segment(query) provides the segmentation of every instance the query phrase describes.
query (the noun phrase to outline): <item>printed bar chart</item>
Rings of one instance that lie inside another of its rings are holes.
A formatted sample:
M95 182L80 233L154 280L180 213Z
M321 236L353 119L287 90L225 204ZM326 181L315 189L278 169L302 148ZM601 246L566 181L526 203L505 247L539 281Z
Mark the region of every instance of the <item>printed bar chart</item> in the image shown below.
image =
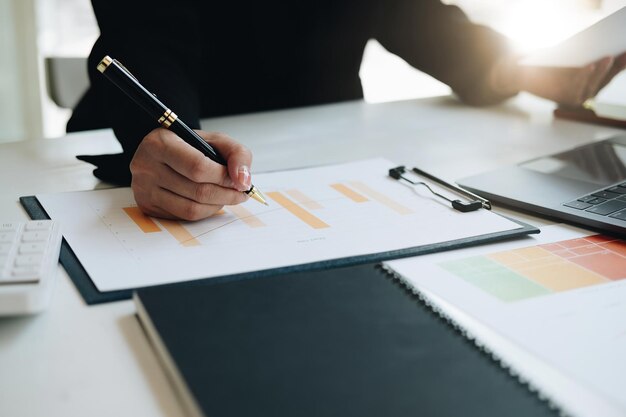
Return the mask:
M289 199L280 192L267 192L267 196L273 200L292 214L311 227L315 229L321 229L330 227L329 225L300 206Z
M242 221L247 225L253 228L263 227L267 225L263 222L255 215L243 206L238 205L236 206L228 206L227 210L234 214L238 219Z
M547 244L439 263L440 267L505 302L517 301L541 295L567 291L606 283L616 280L626 279L626 242L605 236L598 235L588 237L568 240Z
M320 203L311 198L300 191L296 189L286 190L286 194L288 195L304 207L313 210L321 209L324 207Z
M386 206L399 214L404 215L410 214L414 212L413 210L399 203L382 193L370 187L364 183L357 181L352 181L350 185L374 200Z
M336 183L338 184L331 184L331 187L342 194L346 197L355 202L360 203L370 201L366 197L360 194L346 186L347 185Z
M278 204L279 209L291 214L309 227L315 229L323 229L330 228L331 224L315 215L311 211L324 209L324 202L329 203L324 213L331 215L336 212L336 205L332 202L337 201L337 197L333 197L327 193L322 194L321 200L313 198L298 189L293 188L279 191L271 191L266 193L268 197ZM199 232L196 227L190 226L195 233L191 232L179 221L160 219L154 219L146 215L136 206L131 206L121 208L142 233L153 233L165 230L181 245L185 247L191 247L201 245L200 239L212 230L213 226ZM346 183L331 183L324 186L332 189L348 201L359 204L373 201L384 206L401 215L409 214L415 212L409 208L362 182L353 181ZM276 210L276 206L268 212L254 211L244 205L225 206L206 221L227 215L233 216L219 227L228 226L237 222L253 229L266 228L268 223L260 218ZM273 227L280 226L271 220L276 218L271 217L269 226ZM320 198L320 190L313 194Z
M149 217L144 214L138 207L124 207L123 210L134 223L145 233L149 233L160 232L161 230L157 224Z
M160 219L159 222L179 243L186 247L197 246L201 243L183 226L177 221L162 219Z
M186 247L197 246L201 244L186 228L176 221L163 219L159 219L158 221L164 229L182 245ZM122 209L139 229L144 233L149 233L160 232L162 231L158 224L150 217L146 215L137 207L123 207Z

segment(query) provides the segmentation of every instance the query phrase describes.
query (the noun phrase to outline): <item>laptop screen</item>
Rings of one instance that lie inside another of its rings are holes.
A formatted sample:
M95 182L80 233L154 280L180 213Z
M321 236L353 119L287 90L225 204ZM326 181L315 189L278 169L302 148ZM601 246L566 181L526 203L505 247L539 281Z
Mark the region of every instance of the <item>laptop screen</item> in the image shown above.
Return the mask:
M606 186L626 179L626 137L619 137L586 145L560 153L543 157L522 163L520 167L534 171L595 184Z

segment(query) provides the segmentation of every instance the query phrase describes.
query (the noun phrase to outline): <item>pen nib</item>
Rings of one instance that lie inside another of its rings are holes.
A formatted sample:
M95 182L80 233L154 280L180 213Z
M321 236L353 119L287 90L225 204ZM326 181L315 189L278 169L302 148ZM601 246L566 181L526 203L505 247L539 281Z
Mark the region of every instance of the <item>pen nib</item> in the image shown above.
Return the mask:
M267 206L269 206L263 194L253 185L249 190L245 192L248 196L263 204Z

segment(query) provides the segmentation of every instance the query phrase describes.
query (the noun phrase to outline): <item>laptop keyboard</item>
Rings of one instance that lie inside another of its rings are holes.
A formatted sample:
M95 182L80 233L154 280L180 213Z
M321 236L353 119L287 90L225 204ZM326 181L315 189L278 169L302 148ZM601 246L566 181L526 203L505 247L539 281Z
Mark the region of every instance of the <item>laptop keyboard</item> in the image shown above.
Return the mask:
M592 213L626 221L626 182L607 189L598 191L588 195L581 197L576 200L562 204L568 207L586 211Z

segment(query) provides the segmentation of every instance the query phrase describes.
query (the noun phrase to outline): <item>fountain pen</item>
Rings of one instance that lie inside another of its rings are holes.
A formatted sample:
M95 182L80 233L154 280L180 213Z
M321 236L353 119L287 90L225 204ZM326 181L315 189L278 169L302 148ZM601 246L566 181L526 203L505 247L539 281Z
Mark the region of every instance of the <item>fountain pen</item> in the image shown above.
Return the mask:
M96 69L119 88L136 103L153 117L154 117L161 126L172 131L187 143L215 162L225 166L228 165L221 155L192 129L187 126L180 118L166 106L153 94L140 84L136 77L118 61L106 55L100 62ZM263 204L268 205L262 193L253 185L249 189L243 193Z

